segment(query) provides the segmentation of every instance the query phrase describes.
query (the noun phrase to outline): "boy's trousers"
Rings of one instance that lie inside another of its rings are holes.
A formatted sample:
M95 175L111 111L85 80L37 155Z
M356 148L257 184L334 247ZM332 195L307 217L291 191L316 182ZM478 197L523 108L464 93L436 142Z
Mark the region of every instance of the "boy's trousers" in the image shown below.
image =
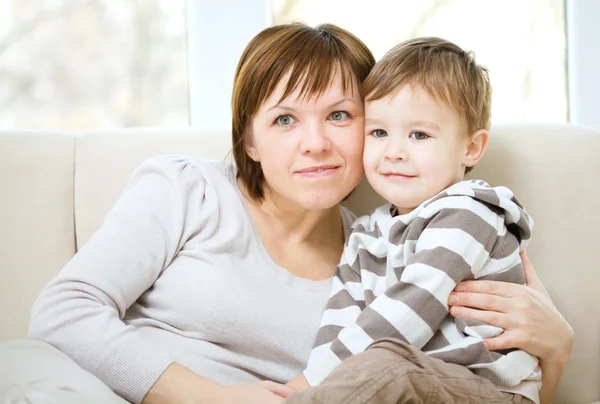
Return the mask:
M505 403L534 404L528 398L510 393L502 392L487 379L476 375L463 366L447 363L435 358L431 358L418 349L402 341L390 338L376 341L364 352L347 359L339 366L319 385L296 393L286 400L284 404L357 404L428 403L485 404Z

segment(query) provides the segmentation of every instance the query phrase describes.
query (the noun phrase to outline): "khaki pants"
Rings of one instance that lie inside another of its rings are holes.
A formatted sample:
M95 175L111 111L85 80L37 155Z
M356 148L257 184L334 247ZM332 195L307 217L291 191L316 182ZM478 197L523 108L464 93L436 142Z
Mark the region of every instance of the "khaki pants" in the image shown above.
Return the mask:
M347 359L327 377L321 385L297 393L286 400L285 404L341 404L442 403L497 404L512 403L529 404L533 402L525 397L499 391L490 381L474 374L465 367L444 362L426 355L418 349L397 339L383 339L372 344L367 351Z
M50 345L38 341L28 340L15 340L0 343L0 404L124 404L129 403L114 393L109 387L79 366L66 355Z

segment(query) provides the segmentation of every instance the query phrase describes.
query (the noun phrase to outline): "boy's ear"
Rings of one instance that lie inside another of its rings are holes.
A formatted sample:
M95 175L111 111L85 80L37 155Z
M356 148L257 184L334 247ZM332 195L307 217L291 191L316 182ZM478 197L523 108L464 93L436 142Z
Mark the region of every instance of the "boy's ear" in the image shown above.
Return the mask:
M487 147L489 136L488 131L484 129L480 129L473 133L470 137L469 143L467 145L466 151L465 155L463 159L463 165L466 167L473 167L483 156Z

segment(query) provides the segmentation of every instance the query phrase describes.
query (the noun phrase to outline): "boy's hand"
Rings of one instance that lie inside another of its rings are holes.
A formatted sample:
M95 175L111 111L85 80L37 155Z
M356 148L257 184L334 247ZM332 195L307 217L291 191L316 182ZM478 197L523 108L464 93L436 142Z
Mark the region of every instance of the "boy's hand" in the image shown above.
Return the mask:
M310 386L307 381L303 374L300 374L300 375L290 381L290 382L286 383L286 385L295 389L298 391L306 389L310 387Z

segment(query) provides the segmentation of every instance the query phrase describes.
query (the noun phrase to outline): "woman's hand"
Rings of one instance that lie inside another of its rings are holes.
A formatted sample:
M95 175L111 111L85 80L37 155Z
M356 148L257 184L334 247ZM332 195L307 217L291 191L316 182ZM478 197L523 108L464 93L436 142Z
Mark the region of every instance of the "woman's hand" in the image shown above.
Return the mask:
M141 404L247 404L263 403L268 404L279 404L296 391L295 389L285 385L270 381L264 381L240 385L224 386L198 375L187 368L177 363L173 363L169 366L152 387Z
M217 404L256 404L254 403L274 404L283 403L286 398L297 391L289 386L270 381L261 381L261 382L239 385L225 387L220 397L216 397L216 400L210 402Z
M574 331L554 305L524 251L521 255L528 286L503 282L487 281L466 281L459 284L449 298L450 312L454 317L471 318L506 330L499 336L484 340L489 350L498 350L512 348L519 348L539 358L542 371L542 387L539 394L541 404L550 403L563 370L573 346Z
M572 349L573 339L573 330L554 305L524 251L521 255L528 286L503 282L478 280L461 282L450 296L449 303L451 307L450 313L455 317L464 317L473 319L502 328L506 331L498 336L484 341L490 350L498 350L512 348L518 348L538 357L543 361L554 361L558 360L565 364Z

